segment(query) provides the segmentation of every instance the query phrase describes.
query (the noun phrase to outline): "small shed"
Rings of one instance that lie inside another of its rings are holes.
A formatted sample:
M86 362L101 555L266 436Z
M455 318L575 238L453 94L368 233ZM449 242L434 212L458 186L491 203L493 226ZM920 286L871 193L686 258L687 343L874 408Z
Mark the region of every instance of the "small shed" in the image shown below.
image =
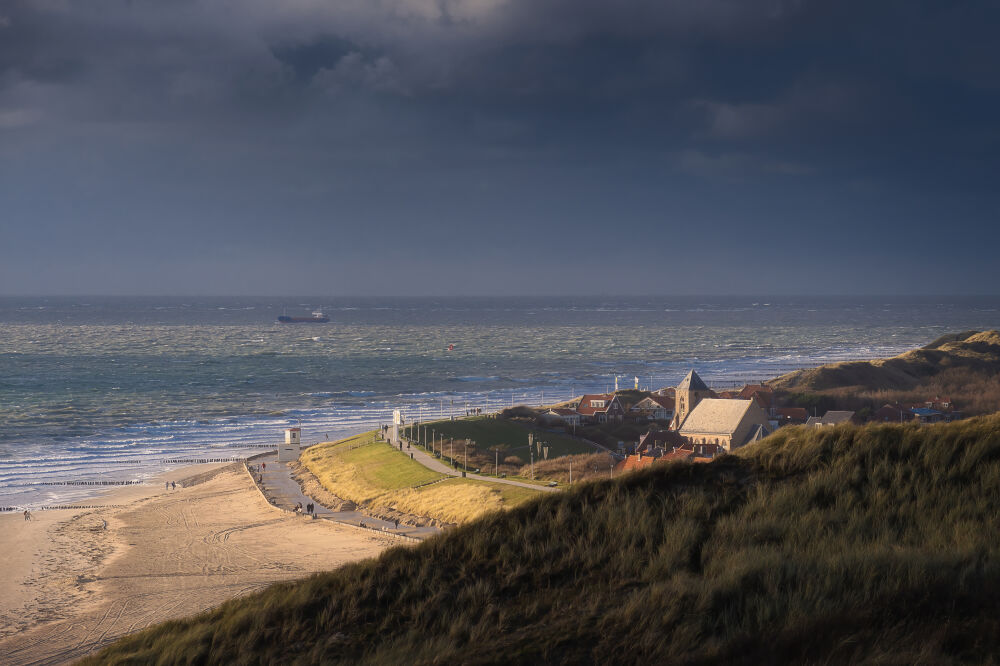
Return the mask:
M294 427L285 429L285 442L278 447L278 462L289 462L297 460L300 454L301 440L301 429L297 427Z

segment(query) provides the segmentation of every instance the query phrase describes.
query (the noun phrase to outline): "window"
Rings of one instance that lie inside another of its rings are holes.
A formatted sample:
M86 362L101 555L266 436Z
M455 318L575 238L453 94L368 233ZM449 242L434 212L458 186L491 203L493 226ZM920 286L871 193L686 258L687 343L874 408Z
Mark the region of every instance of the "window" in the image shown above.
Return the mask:
M591 406L594 408L604 408L605 406L605 401L603 400L591 400Z

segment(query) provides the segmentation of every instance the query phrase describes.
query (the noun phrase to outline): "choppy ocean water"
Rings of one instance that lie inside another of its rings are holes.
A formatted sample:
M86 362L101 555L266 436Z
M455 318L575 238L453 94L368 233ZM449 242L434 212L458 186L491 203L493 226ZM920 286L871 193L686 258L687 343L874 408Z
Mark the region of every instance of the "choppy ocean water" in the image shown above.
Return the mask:
M306 443L347 435L388 420L394 407L422 419L464 413L469 406L493 409L513 403L538 403L611 388L617 374L622 386L673 386L691 367L717 386L739 384L830 361L890 356L952 331L1000 327L1000 298L832 298L778 297L422 299L224 298L7 298L0 298L0 505L37 507L77 500L95 494L94 482L142 481L184 460L245 457L279 441L286 426L301 424ZM278 324L279 314L307 314L318 307L332 319L328 324Z

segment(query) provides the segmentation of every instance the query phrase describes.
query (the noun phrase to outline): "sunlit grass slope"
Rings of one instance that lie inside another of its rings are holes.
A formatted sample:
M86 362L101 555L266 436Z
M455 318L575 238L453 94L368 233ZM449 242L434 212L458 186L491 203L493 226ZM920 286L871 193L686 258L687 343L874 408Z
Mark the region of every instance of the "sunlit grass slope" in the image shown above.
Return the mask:
M373 433L367 433L339 442L323 443L305 449L300 456L300 462L319 479L322 484L339 497L359 503L367 502L390 491L409 488L444 478L446 475L428 469L383 442L373 442Z
M892 425L817 429L789 428L735 455L705 465L670 464L530 500L516 510L497 513L411 548L394 548L378 558L230 602L195 618L163 624L118 642L92 662L231 663L474 663L493 662L747 664L776 663L997 663L1000 652L1000 537L1000 416L930 427Z
M487 513L516 506L534 495L535 491L497 483L488 483L466 479L454 479L428 469L383 442L373 442L371 432L341 442L320 444L306 449L299 459L329 492L341 498L373 509L392 509L407 513L434 518L449 523L467 522Z

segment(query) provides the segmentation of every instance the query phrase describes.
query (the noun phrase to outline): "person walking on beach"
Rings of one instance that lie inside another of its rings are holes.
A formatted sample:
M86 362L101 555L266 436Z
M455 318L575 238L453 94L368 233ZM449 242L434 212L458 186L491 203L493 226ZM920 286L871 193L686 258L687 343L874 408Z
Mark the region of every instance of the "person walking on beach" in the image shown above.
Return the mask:
M25 509L24 514L24 520L26 521L30 521L31 519L31 515L29 511Z
M176 488L176 482L173 482L172 480L171 485L172 489L175 490Z
M169 491L170 490L170 486L169 482L165 482L165 490Z

